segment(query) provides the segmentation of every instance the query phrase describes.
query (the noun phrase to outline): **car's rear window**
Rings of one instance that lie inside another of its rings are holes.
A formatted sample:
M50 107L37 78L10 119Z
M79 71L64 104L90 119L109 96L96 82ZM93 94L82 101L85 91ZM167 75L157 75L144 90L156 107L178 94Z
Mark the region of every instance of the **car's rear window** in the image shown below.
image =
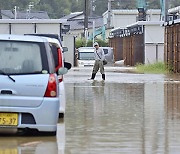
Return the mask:
M94 60L94 52L79 52L79 56L78 54L79 60Z
M7 74L24 74L29 73L42 72L43 66L42 67L41 51L40 46L38 43L28 42L9 41L8 41L0 41L0 70Z
M108 49L103 49L104 53L104 54L108 54Z

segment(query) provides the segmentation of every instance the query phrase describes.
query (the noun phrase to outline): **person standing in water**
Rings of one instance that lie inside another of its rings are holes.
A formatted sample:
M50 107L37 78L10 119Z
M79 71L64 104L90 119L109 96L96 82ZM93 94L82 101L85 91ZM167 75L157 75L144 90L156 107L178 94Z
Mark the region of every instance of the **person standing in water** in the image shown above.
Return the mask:
M100 70L101 75L102 73L102 79L105 80L105 75L103 61L105 58L104 52L103 49L100 48L98 43L96 41L93 46L95 47L94 53L95 61L93 68L92 75L90 79L93 80L94 80L95 77L97 72L98 72L99 68Z

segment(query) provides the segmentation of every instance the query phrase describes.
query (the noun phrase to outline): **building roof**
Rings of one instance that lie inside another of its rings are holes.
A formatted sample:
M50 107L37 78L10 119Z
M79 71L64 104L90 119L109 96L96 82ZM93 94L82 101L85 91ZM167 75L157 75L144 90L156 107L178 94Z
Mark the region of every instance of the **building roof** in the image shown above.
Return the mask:
M72 13L61 18L61 19L65 19L70 20L75 18L81 15L83 15L83 12L76 12Z
M0 24L4 24L8 23L15 24L19 23L24 24L30 24L28 23L33 24L31 23L36 24L34 23L41 24L66 24L67 22L67 20L65 19L30 19L32 20L26 19L15 19L17 20L11 19L1 19L0 22Z
M82 12L75 12L61 18L59 19L67 19L67 24L70 25L70 30L77 30L84 29L84 13ZM103 26L104 25L103 21L103 17L99 16L94 16L92 17L88 17L88 28L93 28L93 21L95 21L95 28L98 28Z
M121 15L125 15L123 14L130 15L137 15L138 14L138 10L136 9L130 9L132 10L128 9L120 9L118 10L111 10L112 12L112 14ZM158 16L161 12L161 10L159 9L148 9L146 13L149 14L158 14ZM108 15L108 11L107 11L103 13L103 15L104 17L107 13Z
M0 14L1 12L1 15L3 15L11 19L15 18L14 17L14 15L11 10L1 10Z
M49 19L49 17L47 13L48 12L40 11L37 11L33 12L17 12L17 19Z
M70 29L73 30L83 29L84 27L84 19L76 19L72 20L68 20L67 23L68 24L70 25ZM103 26L104 25L103 22L103 18L101 17L97 18L89 18L88 21L88 28L93 28L93 21L95 21L95 28L98 28Z
M19 19L49 19L49 17L47 13L47 12L42 11L38 11L24 12L19 12L18 10L16 18ZM15 17L14 13L10 10L1 10L1 15L3 15L10 19L14 19Z

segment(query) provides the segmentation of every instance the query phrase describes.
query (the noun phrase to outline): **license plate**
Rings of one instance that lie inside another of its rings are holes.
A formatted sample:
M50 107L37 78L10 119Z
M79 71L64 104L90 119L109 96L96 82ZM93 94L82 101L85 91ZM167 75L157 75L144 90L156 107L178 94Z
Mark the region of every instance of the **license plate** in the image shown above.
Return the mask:
M18 124L18 114L16 113L0 113L0 125L3 126L17 126Z
M16 149L0 149L0 154L18 154L18 150Z

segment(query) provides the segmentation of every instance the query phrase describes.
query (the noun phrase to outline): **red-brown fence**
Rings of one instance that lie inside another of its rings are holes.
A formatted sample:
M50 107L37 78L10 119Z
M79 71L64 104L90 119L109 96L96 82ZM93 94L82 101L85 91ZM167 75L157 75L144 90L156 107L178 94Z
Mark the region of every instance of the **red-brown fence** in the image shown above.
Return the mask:
M166 26L165 31L165 62L171 67L173 72L176 73L180 73L180 24L173 24L175 25Z
M126 58L125 63L125 65L134 66L138 63L140 63L144 64L144 34L133 34L135 35L131 35L122 37L114 37L109 39L109 42L110 46L114 48L114 57L115 61L121 60Z

